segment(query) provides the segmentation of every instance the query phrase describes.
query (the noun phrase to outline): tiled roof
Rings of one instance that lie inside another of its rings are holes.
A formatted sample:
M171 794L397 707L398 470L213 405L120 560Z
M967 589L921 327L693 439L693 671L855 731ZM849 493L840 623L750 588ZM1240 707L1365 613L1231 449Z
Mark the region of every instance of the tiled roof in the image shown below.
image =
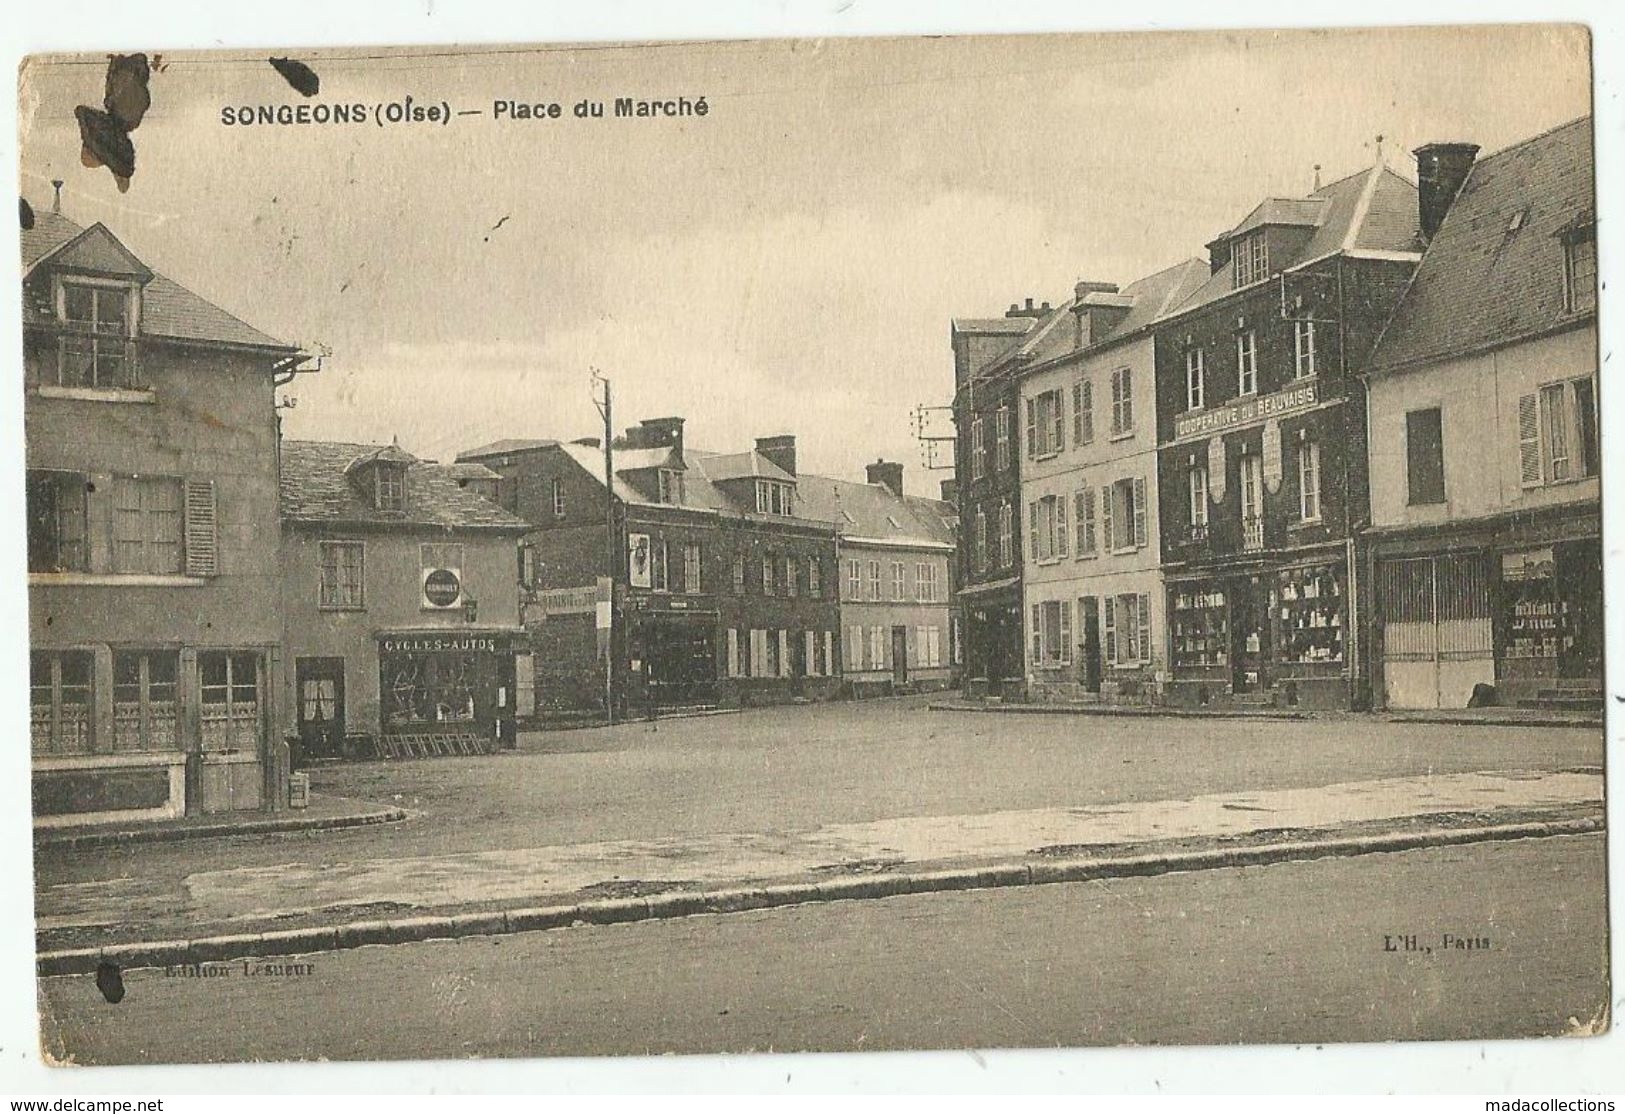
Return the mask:
M1591 317L1567 314L1564 305L1564 246L1561 233L1595 217L1592 120L1584 117L1480 159L1471 170L1378 343L1368 367L1377 372L1499 345ZM1524 214L1515 228L1514 216Z
M352 525L403 526L445 530L478 529L525 532L527 524L488 499L459 486L447 467L415 460L406 467L406 511L394 513L378 510L346 473L353 461L391 447L370 444L285 440L281 444L280 502L283 519L298 522L327 522Z
M861 483L817 475L799 474L797 488L799 517L833 523L841 537L894 545L927 548L951 546L954 538L943 517L920 505L935 501L896 496L882 484Z
M213 342L294 351L294 347L271 337L163 275L146 269L151 276L143 288L141 300L140 334L147 336L193 341ZM100 223L86 229L55 212L36 213L34 227L21 231L22 257L25 275L75 250L75 240L85 247L84 258L74 260L82 265L112 258L110 249L113 244L131 259L135 257ZM53 323L39 304L25 298L25 323Z
M556 440L511 438L498 440L457 454L457 461L466 461L547 447L557 444Z
M1417 188L1381 163L1323 186L1308 197L1319 210L1319 219L1303 248L1289 259L1270 258L1271 273L1345 250L1412 252L1419 250ZM1183 313L1222 299L1235 291L1232 268L1226 266L1209 275L1190 295L1169 308L1168 315ZM1279 207L1287 199L1272 199L1272 204ZM1236 234L1234 229L1219 240ZM1245 220L1238 230L1248 226Z

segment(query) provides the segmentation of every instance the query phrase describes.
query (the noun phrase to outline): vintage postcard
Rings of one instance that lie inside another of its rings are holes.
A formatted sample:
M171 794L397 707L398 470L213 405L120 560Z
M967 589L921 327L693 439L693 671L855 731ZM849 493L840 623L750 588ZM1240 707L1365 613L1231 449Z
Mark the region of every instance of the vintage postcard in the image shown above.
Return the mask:
M1430 28L138 52L30 56L20 71L21 404L26 425L26 539L35 941L42 1056L58 1065L1490 1039L1596 1035L1609 1029L1598 249L1590 33L1581 25Z

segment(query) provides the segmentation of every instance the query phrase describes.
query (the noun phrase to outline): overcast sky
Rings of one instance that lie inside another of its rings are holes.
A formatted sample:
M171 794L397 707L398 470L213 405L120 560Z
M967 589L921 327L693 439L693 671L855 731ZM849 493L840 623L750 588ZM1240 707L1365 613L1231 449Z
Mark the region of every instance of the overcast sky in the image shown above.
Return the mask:
M321 77L321 95L308 103L257 55L172 55L152 78L153 108L134 136L139 166L127 194L81 163L73 105L101 103L101 61L33 65L22 83L24 196L48 209L52 178L65 178L64 213L84 225L100 219L147 262L277 338L332 352L321 375L299 380L285 429L296 437L388 441L439 459L497 437L575 437L597 433L587 369L601 368L615 380L618 428L655 415L686 415L691 445L727 452L765 434L796 433L804 470L855 477L878 455L905 462L909 490L931 495L944 474L922 474L909 411L951 398L950 317L996 315L1020 297L1061 301L1080 277L1124 283L1194 254L1266 195L1303 195L1319 162L1325 181L1371 165L1380 133L1395 169L1407 170L1409 148L1434 139L1470 140L1491 151L1589 111L1590 83L1583 30L1498 29L730 43L377 57L366 51L299 52ZM221 106L388 101L406 96L484 112L441 127L226 127ZM704 95L709 115L681 120L572 119L576 100ZM566 118L544 122L494 122L492 99L559 100Z

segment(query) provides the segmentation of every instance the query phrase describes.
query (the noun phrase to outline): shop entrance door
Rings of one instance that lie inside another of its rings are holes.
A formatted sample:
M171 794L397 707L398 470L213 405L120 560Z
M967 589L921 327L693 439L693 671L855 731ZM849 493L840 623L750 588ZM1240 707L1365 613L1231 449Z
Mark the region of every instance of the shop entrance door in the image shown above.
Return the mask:
M1586 679L1601 682L1603 676L1602 597L1603 591L1600 543L1579 543L1557 547L1554 561L1559 593L1562 598L1562 639L1559 645L1558 660L1559 677L1569 679Z
M302 657L296 660L296 684L298 692L297 726L300 743L300 764L309 760L342 758L345 732L344 662L342 658Z
M1099 604L1098 597L1089 596L1080 599L1083 630L1083 652L1082 656L1083 672L1082 683L1086 691L1099 693L1102 675Z
M1228 593L1232 603L1231 653L1232 671L1232 691L1236 693L1256 692L1269 686L1265 663L1269 660L1268 617L1265 601L1261 598L1263 586L1255 580L1238 582Z
M907 639L907 630L905 626L894 625L891 630L892 681L895 686L907 685L908 680Z

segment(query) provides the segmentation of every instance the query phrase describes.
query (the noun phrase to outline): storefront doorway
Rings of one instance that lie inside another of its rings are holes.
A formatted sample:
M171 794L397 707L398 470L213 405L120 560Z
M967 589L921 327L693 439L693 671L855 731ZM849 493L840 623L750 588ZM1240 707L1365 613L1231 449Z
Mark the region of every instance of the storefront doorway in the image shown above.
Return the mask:
M1268 612L1263 586L1258 577L1236 583L1229 591L1231 602L1231 637L1232 691L1236 693L1256 692L1270 685L1267 667L1270 657Z
M715 615L650 613L643 626L643 652L652 703L658 707L691 706L715 703L717 699L717 667L715 657Z
M1558 587L1563 599L1565 637L1559 648L1558 663L1559 677L1602 681L1604 644L1602 563L1600 541L1586 541L1555 546L1554 562Z
M345 734L345 692L344 659L329 657L303 657L296 660L297 724L300 748L295 765L313 760L329 760L343 757Z

